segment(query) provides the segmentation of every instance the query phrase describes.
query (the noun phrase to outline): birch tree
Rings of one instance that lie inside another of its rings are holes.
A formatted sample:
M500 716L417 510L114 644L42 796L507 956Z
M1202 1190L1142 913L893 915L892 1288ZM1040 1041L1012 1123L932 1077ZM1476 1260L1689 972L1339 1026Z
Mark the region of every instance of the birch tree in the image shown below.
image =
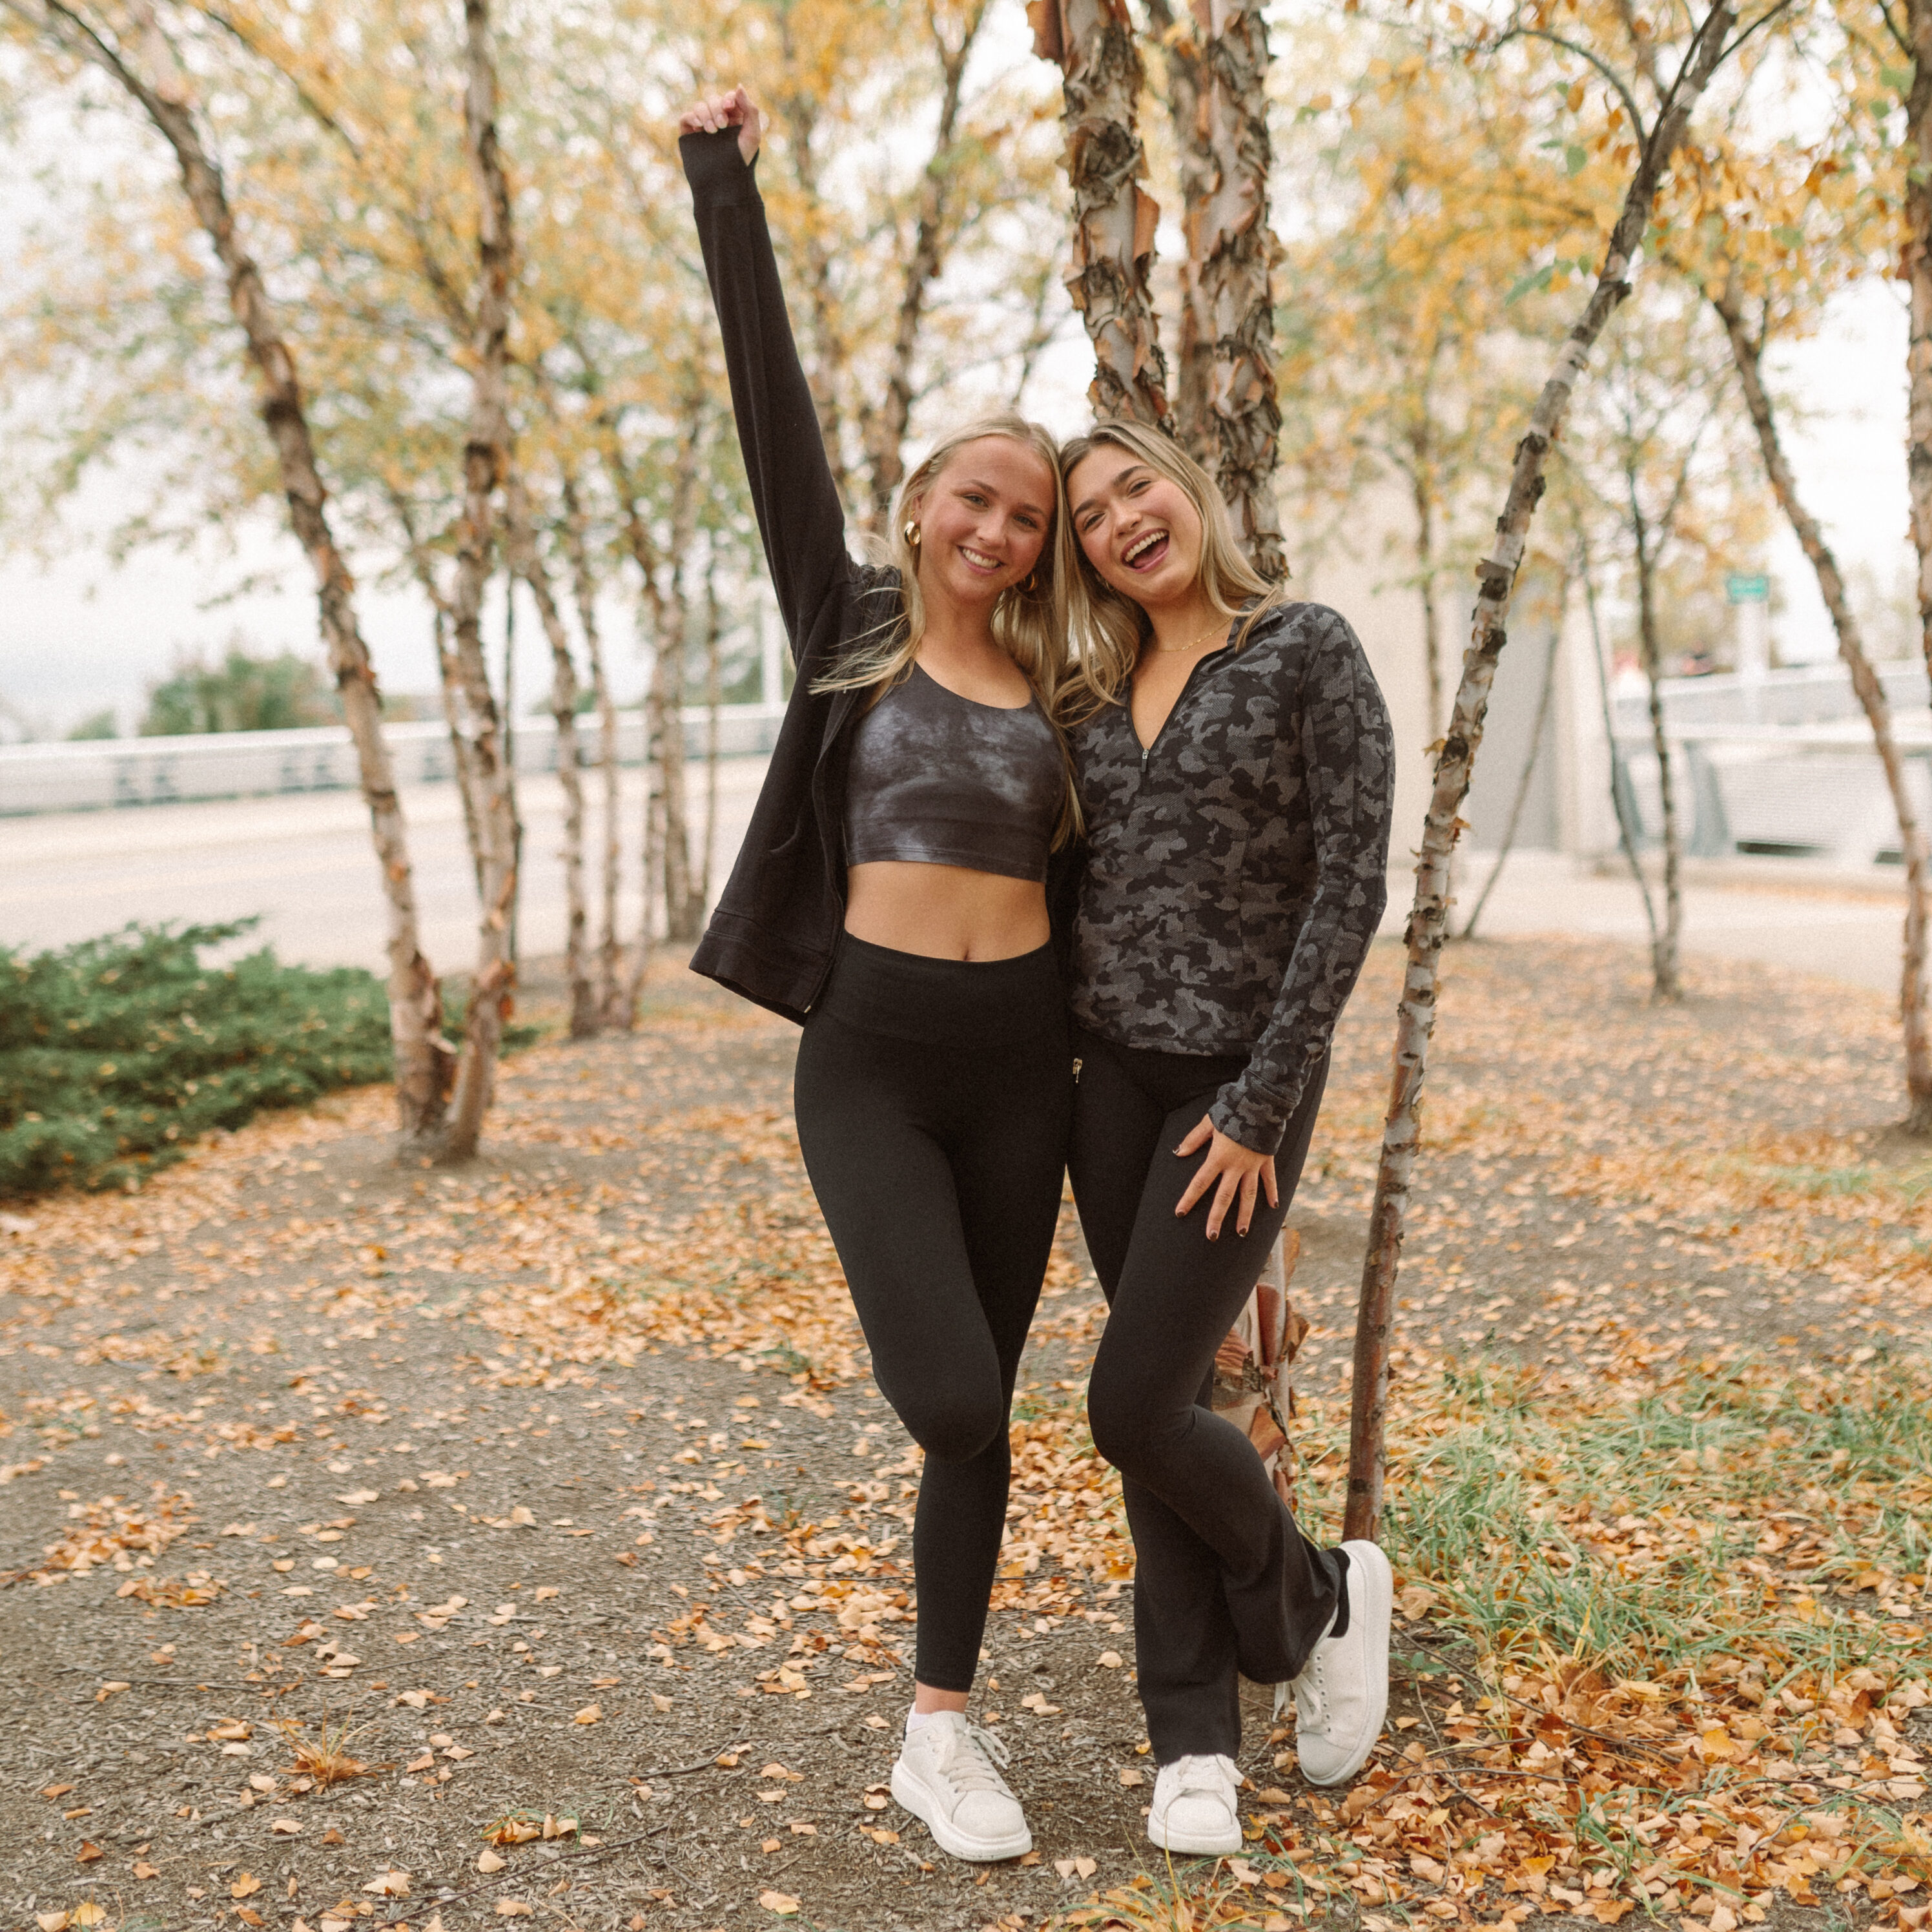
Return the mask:
M1391 1096L1378 1160L1354 1340L1346 1536L1372 1536L1382 1510L1389 1353L1394 1299L1420 1128L1420 1108L1437 1006L1440 956L1448 921L1450 866L1498 661L1507 641L1505 622L1554 440L1561 431L1576 386L1610 317L1630 294L1630 276L1660 190L1696 109L1723 62L1736 50L1736 13L1730 0L1670 22L1644 25L1652 46L1676 27L1668 80L1652 88L1649 115L1639 110L1630 40L1600 28L1604 40L1622 53L1626 71L1616 78L1628 131L1629 178L1588 298L1558 351L1519 443L1490 552L1481 562L1468 650L1432 783L1406 934L1406 963L1392 1054ZM1586 49L1590 65L1600 73L1611 64L1596 49ZM1776 1L1745 30L1754 31L1779 10Z
M464 490L452 616L458 681L476 728L473 745L481 837L482 887L478 940L444 1156L454 1161L473 1156L489 1103L515 974L508 945L518 885L519 836L502 730L484 656L480 614L496 543L494 497L509 463L508 373L513 239L509 194L496 142L496 73L488 0L465 0L464 130L477 200L477 275L470 414L464 452Z
M584 816L580 749L577 728L578 680L571 644L538 538L527 492L520 472L512 466L506 483L504 518L510 566L530 590L551 656L553 671L549 706L555 728L556 768L564 801L563 840L559 854L563 872L566 912L565 968L569 1003L570 1036L583 1039L596 1030L596 998L590 963L583 868Z
M223 172L206 142L193 83L152 8L136 4L121 14L86 12L58 0L3 0L8 12L50 43L90 62L129 96L170 146L190 206L221 268L230 309L242 332L291 526L316 578L320 631L353 745L382 884L387 916L388 983L399 1124L408 1144L434 1144L442 1132L452 1081L450 1054L442 1040L440 985L422 947L406 824L381 726L381 705L375 674L356 614L352 577L335 538L297 367L256 262L242 238Z
M1160 208L1142 184L1148 169L1137 118L1145 73L1125 0L1028 0L1035 55L1060 67L1063 77L1065 170L1073 198L1071 260L1066 285L1094 350L1096 370L1088 394L1096 419L1129 418L1173 432L1174 428L1150 277Z
M1926 978L1928 862L1926 831L1919 822L1886 694L1868 652L1835 554L1802 496L1782 440L1776 410L1766 382L1762 364L1774 307L1768 295L1753 303L1744 292L1742 277L1735 263L1725 265L1723 281L1706 285L1707 298L1722 322L1767 478L1783 512L1812 568L1852 687L1870 729L1898 826L1907 895L1902 941L1899 1001L1908 1109L1904 1131L1917 1136L1932 1133L1932 1034L1928 1033Z

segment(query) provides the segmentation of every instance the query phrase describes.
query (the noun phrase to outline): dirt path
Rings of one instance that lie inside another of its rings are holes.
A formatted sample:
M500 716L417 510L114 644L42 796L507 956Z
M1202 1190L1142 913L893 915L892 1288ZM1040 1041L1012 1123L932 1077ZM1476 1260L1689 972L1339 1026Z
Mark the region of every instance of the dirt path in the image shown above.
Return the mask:
M244 1130L130 1198L59 1198L7 1217L0 1329L0 1922L23 1926L89 1897L152 1925L476 1925L527 1912L540 1924L708 1928L797 1921L860 1932L1028 1924L1141 1868L1146 1766L1106 1472L1040 1438L1021 1460L1001 1605L988 1636L982 1708L999 1711L1040 1847L1035 1862L975 1872L948 1861L880 1795L909 1690L909 1502L916 1468L864 1375L788 1132L792 1030L668 974L636 1039L536 1050L510 1066L487 1157L457 1176L396 1168L387 1157L382 1096L360 1095ZM1444 1350L1587 1360L1609 1324L1638 1323L1662 1352L1792 1350L1852 1361L1923 1331L1925 1231L1840 1211L1832 1174L1924 1166L1879 1131L1898 1107L1882 1002L1752 970L1700 967L1700 997L1668 1015L1645 1007L1635 960L1620 948L1516 942L1456 954L1430 1108L1426 1198L1404 1278L1408 1369ZM1316 1320L1304 1386L1340 1386L1396 965L1383 950L1350 1014L1297 1225L1304 1241L1296 1294ZM1071 1246L1056 1267L1022 1378L1020 1424L1076 1406L1098 1304ZM1248 1768L1274 1779L1262 1693L1252 1694ZM296 1746L361 1760L366 1774L325 1786ZM552 1837L489 1848L493 1826L550 1818Z

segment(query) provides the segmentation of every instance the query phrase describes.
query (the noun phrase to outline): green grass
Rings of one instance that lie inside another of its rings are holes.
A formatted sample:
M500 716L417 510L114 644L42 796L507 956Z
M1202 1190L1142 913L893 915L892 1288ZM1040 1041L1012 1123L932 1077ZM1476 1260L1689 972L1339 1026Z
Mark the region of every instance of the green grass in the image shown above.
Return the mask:
M34 955L0 948L0 1196L31 1196L70 1182L95 1188L125 1184L179 1156L197 1135L242 1124L261 1108L302 1104L333 1089L388 1078L392 1065L386 998L380 981L358 968L320 971L282 964L266 948L223 967L204 964L202 954L245 933L254 921L178 928L130 927L112 935Z
M1779 1661L1851 1666L1897 1652L1876 1593L1838 1594L1862 1575L1922 1576L1932 1552L1925 1507L1932 1489L1932 1382L1922 1364L1883 1359L1836 1375L1748 1366L1716 1374L1684 1370L1642 1393L1583 1401L1544 1390L1535 1376L1502 1369L1445 1372L1391 1437L1409 1443L1392 1480L1388 1542L1399 1567L1436 1591L1444 1616L1492 1657L1547 1652L1597 1663L1624 1677L1678 1675L1746 1650ZM1781 1535L1792 1556L1760 1549L1761 1539Z

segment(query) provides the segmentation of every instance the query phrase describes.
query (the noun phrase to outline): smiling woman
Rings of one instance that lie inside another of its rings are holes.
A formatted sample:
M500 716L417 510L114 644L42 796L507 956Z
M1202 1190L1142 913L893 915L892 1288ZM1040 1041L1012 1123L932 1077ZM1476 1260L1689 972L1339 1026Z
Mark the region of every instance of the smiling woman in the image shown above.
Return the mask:
M1050 936L1047 881L1072 820L1066 753L1050 710L1066 672L1064 584L1072 556L1054 444L1042 430L1013 416L986 419L943 438L903 485L884 554L868 568L847 555L842 512L792 338L754 174L760 116L742 88L696 104L682 117L681 145L724 345L737 424L770 570L800 672L749 834L693 966L803 1024L794 1090L800 1148L862 1324L878 1385L926 1454L913 1534L919 1606L915 1700L891 1789L948 1852L976 1861L1018 1856L1032 1844L1024 1812L1000 1774L1005 1748L965 1719L1006 1515L1012 1386L1056 1227L1072 1096L1064 994Z
M1072 1000L1079 1072L1069 1166L1084 1233L1110 1309L1088 1398L1095 1448L1120 1470L1135 1545L1138 1680L1158 1770L1149 1835L1169 1852L1228 1855L1244 1846L1237 1806L1240 1675L1276 1684L1298 1706L1300 1768L1313 1783L1340 1784L1359 1772L1379 1734L1385 1709L1391 1574L1372 1543L1319 1550L1303 1534L1243 1432L1210 1408L1214 1355L1274 1246L1309 1147L1327 1075L1329 1040L1382 911L1392 776L1389 722L1358 640L1340 614L1266 585L1241 556L1210 479L1169 440L1134 424L1106 424L1061 452L1080 559L1069 590L1083 657L1064 696L1089 857L1073 938Z

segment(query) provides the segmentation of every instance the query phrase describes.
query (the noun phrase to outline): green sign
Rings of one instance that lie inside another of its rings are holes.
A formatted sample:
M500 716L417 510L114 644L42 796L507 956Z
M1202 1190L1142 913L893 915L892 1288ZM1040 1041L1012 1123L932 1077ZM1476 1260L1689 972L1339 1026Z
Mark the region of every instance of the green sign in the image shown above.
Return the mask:
M1770 593L1770 580L1768 574L1731 573L1726 577L1726 600L1732 605L1750 602L1768 602Z

